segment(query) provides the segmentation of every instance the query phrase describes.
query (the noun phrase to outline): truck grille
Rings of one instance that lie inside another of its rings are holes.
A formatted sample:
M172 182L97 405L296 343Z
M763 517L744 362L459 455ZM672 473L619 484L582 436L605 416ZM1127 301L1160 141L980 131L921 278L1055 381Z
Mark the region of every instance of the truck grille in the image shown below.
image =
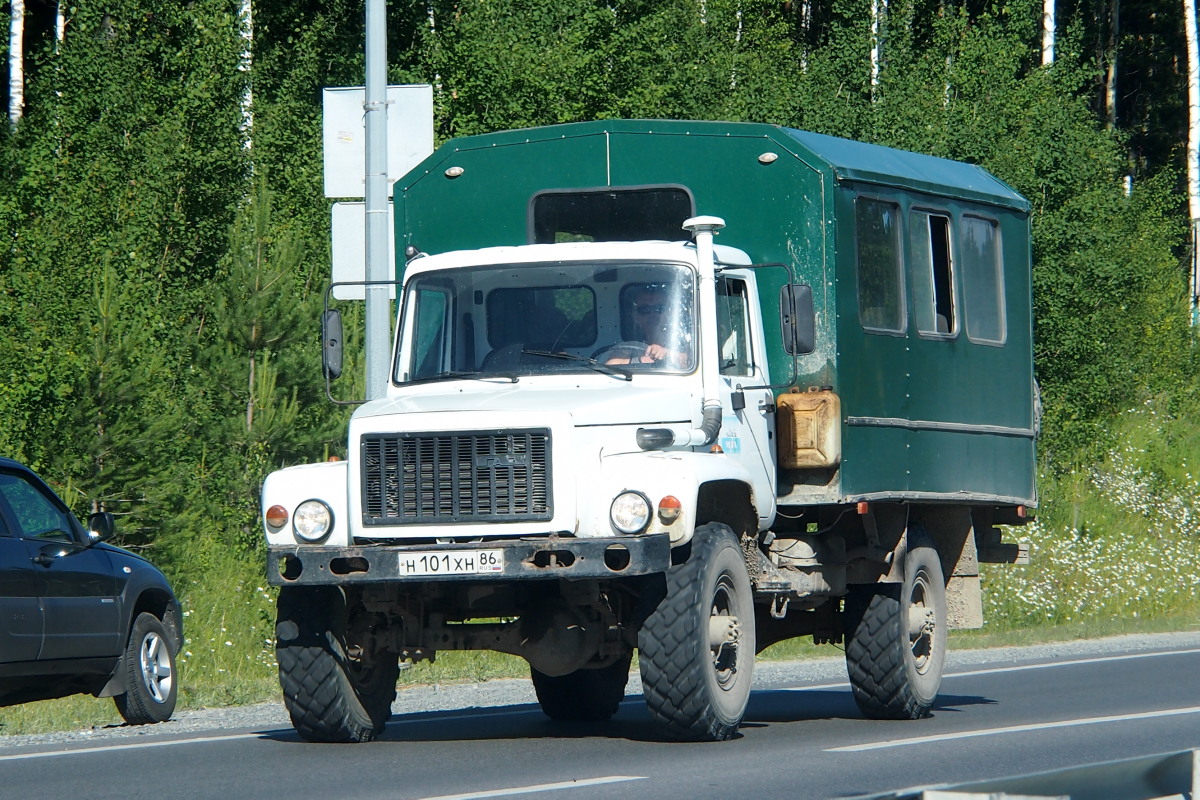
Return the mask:
M468 432L375 434L361 438L363 469L363 523L367 525L392 525L467 522L548 520L552 518L549 431L545 429Z

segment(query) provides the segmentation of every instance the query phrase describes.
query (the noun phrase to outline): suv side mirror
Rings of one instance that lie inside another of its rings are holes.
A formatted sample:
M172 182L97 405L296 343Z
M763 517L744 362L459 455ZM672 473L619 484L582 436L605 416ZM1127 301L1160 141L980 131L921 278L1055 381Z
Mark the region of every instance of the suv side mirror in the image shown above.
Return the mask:
M781 331L787 353L791 355L799 355L811 353L815 350L816 341L815 322L815 314L811 287L806 284L787 284L782 287L780 297Z
M343 366L343 352L342 321L340 311L336 310L325 310L322 316L322 336L323 368L325 376L329 379L334 379L340 376Z
M105 541L113 537L115 530L115 521L112 512L99 512L89 515L87 524L89 538L93 543Z

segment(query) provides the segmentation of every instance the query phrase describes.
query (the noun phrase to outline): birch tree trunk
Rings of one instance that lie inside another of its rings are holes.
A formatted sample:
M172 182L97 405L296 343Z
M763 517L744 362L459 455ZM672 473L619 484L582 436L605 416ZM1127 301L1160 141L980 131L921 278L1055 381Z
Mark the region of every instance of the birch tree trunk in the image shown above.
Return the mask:
M1110 0L1109 9L1109 25L1106 58L1105 95L1106 127L1110 130L1115 130L1117 122L1117 84L1120 0Z
M1192 324L1196 325L1199 320L1197 302L1200 297L1200 263L1197 250L1200 245L1200 47L1197 40L1197 29L1196 0L1183 0L1184 8L1185 34L1187 46L1188 106L1187 179L1192 236L1191 266Z
M1053 63L1055 58L1056 26L1056 0L1043 0L1042 31L1042 66L1047 66Z
M737 86L737 55L741 45L743 30L743 10L739 2L736 13L737 24L735 36L733 65L731 69L730 84L730 91L736 90Z
M10 88L9 107L9 116L10 126L15 128L23 114L24 94L23 45L25 0L11 0L9 63L9 84Z
M888 0L872 0L871 5L870 77L871 101L875 101L882 65L887 16Z
M800 27L803 45L801 49L801 72L808 72L808 66L809 50L812 39L812 0L801 0L800 9Z
M252 87L251 78L253 62L252 58L253 32L252 0L241 0L239 15L243 49L240 57L239 70L245 74L246 84L241 103L242 111L242 121L241 126L244 148L250 149L252 141L253 114L252 107Z

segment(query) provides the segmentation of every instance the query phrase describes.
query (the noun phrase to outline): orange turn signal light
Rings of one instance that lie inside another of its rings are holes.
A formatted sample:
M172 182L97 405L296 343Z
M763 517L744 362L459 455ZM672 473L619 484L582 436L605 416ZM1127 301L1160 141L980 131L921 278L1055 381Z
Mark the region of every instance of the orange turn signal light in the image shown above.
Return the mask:
M272 505L265 513L264 517L266 522L269 527L276 529L282 528L288 521L288 512L282 505Z
M682 506L680 500L674 496L668 495L659 500L657 512L659 520L665 525L669 525L675 522L681 516Z

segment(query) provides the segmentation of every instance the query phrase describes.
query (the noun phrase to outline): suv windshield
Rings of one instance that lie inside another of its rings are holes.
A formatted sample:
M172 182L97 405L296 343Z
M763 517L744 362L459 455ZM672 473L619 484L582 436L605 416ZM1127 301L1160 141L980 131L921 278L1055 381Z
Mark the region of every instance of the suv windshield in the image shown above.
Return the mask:
M401 382L447 378L532 375L552 373L600 371L626 376L638 371L692 372L695 365L695 273L688 265L657 262L560 262L515 264L434 271L415 276L405 288L395 380Z

